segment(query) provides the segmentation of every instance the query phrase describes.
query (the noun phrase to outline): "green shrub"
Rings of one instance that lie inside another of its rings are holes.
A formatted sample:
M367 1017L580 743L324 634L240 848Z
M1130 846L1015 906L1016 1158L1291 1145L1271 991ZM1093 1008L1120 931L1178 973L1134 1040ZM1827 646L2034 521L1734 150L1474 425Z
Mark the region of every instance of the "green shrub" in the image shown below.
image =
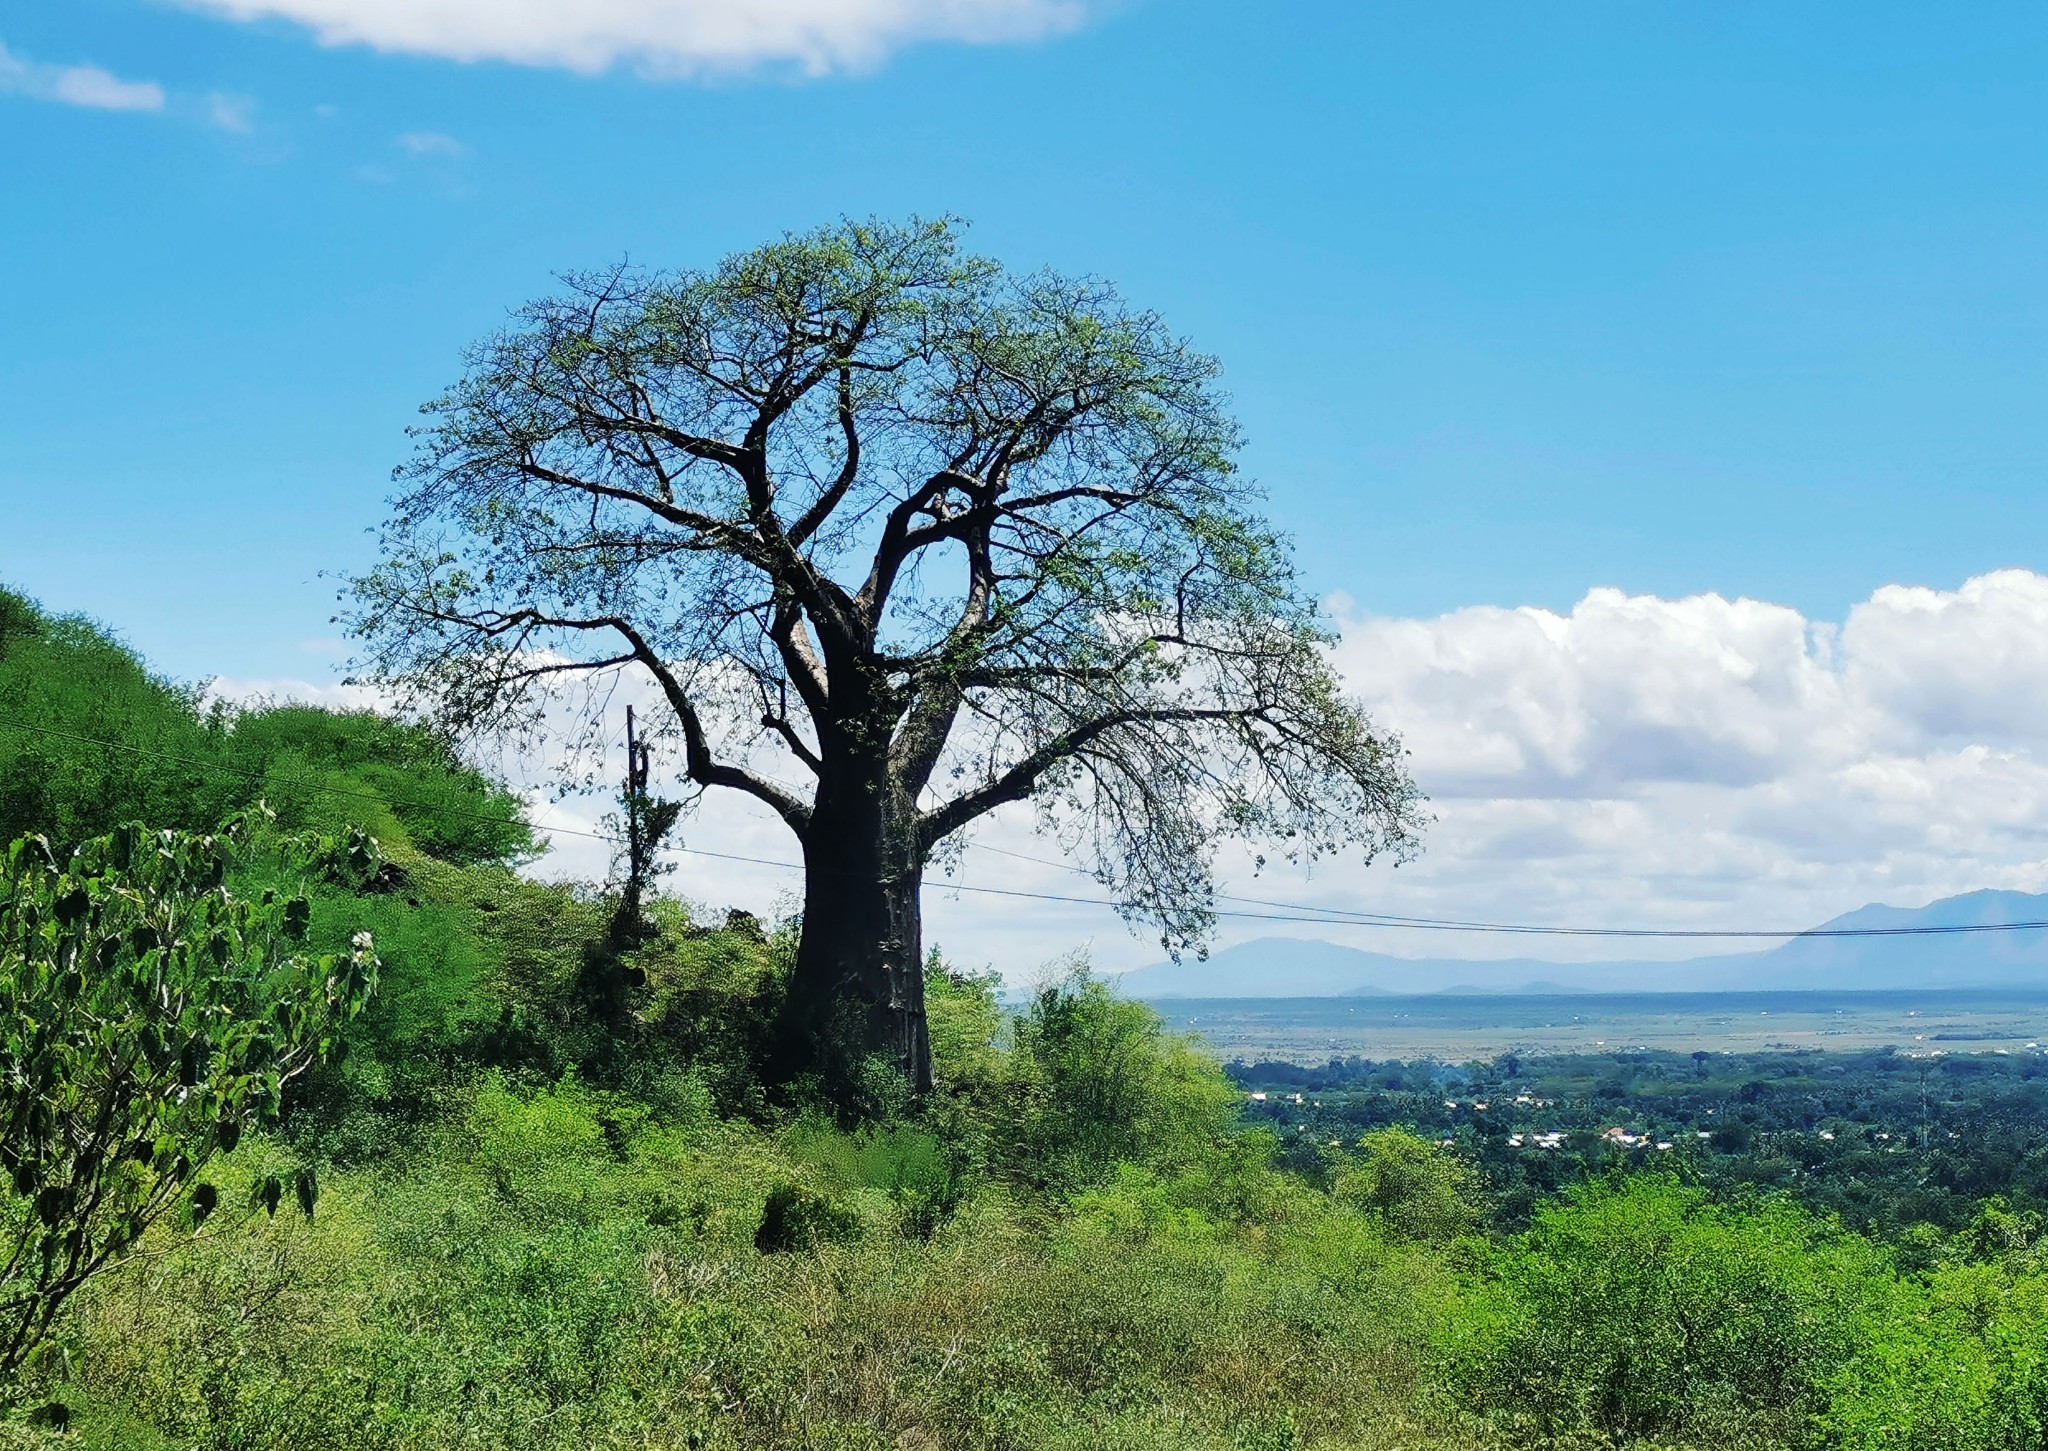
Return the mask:
M1078 972L1039 990L1014 1025L1005 1082L990 1104L992 1140L1004 1170L1018 1180L1047 1187L1074 1187L1096 1181L1122 1161L1168 1167L1196 1161L1231 1133L1240 1095L1216 1062L1185 1039L1166 1032L1157 1014L1143 1003L1119 998L1101 981Z
M334 710L298 703L278 703L236 712L226 739L226 765L246 778L241 790L262 795L288 825L334 830L346 825L365 825L389 842L404 842L429 857L458 866L520 863L536 853L519 797L460 760L449 741L435 732L367 710Z
M1855 1351L1878 1288L1889 1282L1883 1258L1868 1243L1781 1202L1729 1209L1665 1177L1637 1177L1587 1186L1538 1209L1532 1229L1495 1252L1449 1337L1446 1373L1469 1407L1510 1432L1542 1438L1656 1438L1722 1446L1746 1439L1781 1445L1799 1439L1836 1373Z
M794 1182L784 1181L773 1186L768 1193L754 1240L755 1247L764 1254L781 1253L802 1249L813 1249L822 1244L851 1237L858 1233L859 1223L857 1216L825 1195Z
M1007 1017L998 998L1003 983L999 973L968 974L949 971L935 948L930 955L925 975L927 1028L937 1080L954 1092L972 1093L1000 1082L1006 1073L1002 1044L1007 1032Z
M1332 1185L1337 1198L1375 1217L1394 1234L1417 1241L1446 1243L1475 1230L1481 1215L1478 1175L1452 1153L1398 1128L1371 1131L1360 1140L1358 1158L1338 1169Z
M80 1287L130 1254L148 1229L179 1210L196 1223L219 1208L218 1187L193 1178L215 1153L232 1151L251 1124L276 1121L286 1084L333 1050L338 1031L360 1011L376 986L378 965L370 936L359 933L344 952L322 955L305 948L311 908L302 895L238 900L226 887L242 838L195 836L129 826L81 845L60 862L42 837L23 837L0 854L0 1171L0 1372L13 1372L44 1341L58 1312ZM359 836L345 843L294 840L283 851L294 868L366 875L376 867L375 844ZM318 1187L308 1168L298 1175L296 1198L309 1216ZM274 1177L260 1191L265 1210L276 1211L285 1187Z
M291 702L239 710L206 700L203 690L158 677L110 631L80 616L50 616L16 593L0 590L0 841L36 832L65 848L136 819L155 827L207 832L262 798L275 810L286 830L338 834L352 827L370 831L399 856L407 846L455 864L512 863L530 858L535 847L517 796L460 761L445 737L368 711L336 711Z
M1164 1172L1127 1169L1070 1208L992 1183L965 1197L926 1237L876 1231L905 1219L887 1189L930 1170L944 1146L915 1124L846 1133L819 1119L772 1131L697 1114L682 1122L643 1099L569 1078L542 1088L499 1075L449 1105L449 1119L379 1166L335 1173L315 1223L266 1222L147 1257L134 1273L89 1293L75 1345L76 1380L46 1390L76 1407L81 1439L140 1426L192 1451L287 1443L295 1448L500 1447L537 1451L603 1446L1024 1448L1233 1447L1242 1444L1414 1445L1415 1356L1438 1275L1433 1262L1270 1164L1270 1140Z
M252 784L231 774L225 766L225 713L204 711L199 692L151 674L136 655L105 629L79 616L49 616L20 596L0 588L0 842L31 833L45 835L62 850L136 819L155 827L207 831L256 798Z
M1883 1315L1873 1319L1867 1344L1832 1377L1830 1404L1821 1418L1829 1443L1856 1451L2035 1451L2048 1441L2048 1278L1993 1263L1945 1266L1920 1281L1903 1284Z
M865 1125L848 1133L818 1116L800 1122L787 1138L792 1151L804 1161L823 1167L842 1187L871 1189L885 1195L893 1208L897 1230L914 1238L928 1239L962 1206L978 1178L959 1152L922 1127L908 1123Z

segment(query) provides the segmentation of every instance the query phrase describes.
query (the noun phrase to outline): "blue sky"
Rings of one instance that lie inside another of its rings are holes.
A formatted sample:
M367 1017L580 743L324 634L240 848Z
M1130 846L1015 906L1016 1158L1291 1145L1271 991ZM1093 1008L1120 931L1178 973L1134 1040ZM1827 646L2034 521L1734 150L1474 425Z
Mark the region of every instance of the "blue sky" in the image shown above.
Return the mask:
M461 350L562 270L618 259L684 266L843 214L958 213L997 257L1106 275L1224 361L1258 474L1316 589L1346 598L1347 656L1374 705L1415 736L1446 822L1421 870L1316 889L1410 908L1687 921L1736 909L1802 923L1861 903L1976 885L2048 886L2032 828L1891 806L1922 796L2048 808L2048 737L1973 700L1958 659L2048 697L2048 654L1998 644L2048 635L2048 348L2048 8L2015 4L1414 4L1174 0L610 0L615 34L579 52L571 0L0 0L0 274L8 282L0 376L0 579L113 622L161 667L182 676L321 680L332 668L333 573L361 564L414 408L458 373ZM773 39L708 58L675 38L702 17L805 15L837 40L797 61ZM1715 783L1653 765L1624 781L1610 762L1685 757L1694 725L1749 776ZM1003 31L1008 38L884 35L882 12ZM1764 613L1680 605L1701 592L1771 602Z
M164 91L162 111L117 111L0 95L0 273L11 280L0 380L0 575L115 621L164 666L185 674L303 670L298 643L328 633L326 570L359 561L414 407L457 371L459 350L562 269L620 257L683 265L842 213L954 212L974 220L976 245L1010 260L1105 273L1225 360L1258 471L1316 583L1384 613L1421 614L1478 602L1567 606L1593 584L1644 592L1758 594L1831 619L1885 581L1952 585L1991 566L2039 564L2048 535L2044 369L2048 11L2028 6L1809 5L1472 5L1129 3L1096 7L1080 30L1012 44L909 43L870 67L805 79L785 67L649 80L631 57L600 74L322 45L288 21L245 23L142 0L0 5L0 45L41 66L91 65Z

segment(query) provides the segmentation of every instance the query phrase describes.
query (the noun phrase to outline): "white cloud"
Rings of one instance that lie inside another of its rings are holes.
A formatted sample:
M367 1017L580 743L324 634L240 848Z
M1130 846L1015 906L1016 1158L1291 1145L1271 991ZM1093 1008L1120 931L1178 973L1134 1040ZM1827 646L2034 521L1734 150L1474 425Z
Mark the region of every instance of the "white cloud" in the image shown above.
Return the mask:
M133 112L162 112L168 101L164 89L154 82L125 80L95 65L54 65L31 60L0 46L0 90L36 99L91 109Z
M396 138L396 145L414 156L456 158L467 154L469 150L467 145L453 137L443 133L427 131L417 131L402 134Z
M1749 784L1777 773L1786 754L1828 749L1845 727L1843 681L1829 665L1832 637L1787 607L1709 595L1673 601L1596 588L1566 616L1539 609L1470 608L1433 620L1347 619L1339 666L1382 715L1404 730L1439 795L1599 796L1643 780Z
M1971 579L1954 591L1896 585L1878 590L1836 626L1771 603L1709 595L1672 600L1596 588L1568 612L1471 607L1429 620L1378 618L1342 606L1338 665L1381 722L1402 732L1439 818L1421 862L1398 873L1333 869L1300 900L1386 912L1603 925L1801 927L1875 899L1907 906L1982 886L2048 890L2048 577L2013 569ZM1524 940L1429 939L1382 933L1346 937L1383 950L1484 955L1544 945Z
M170 95L158 82L126 80L96 65L54 65L30 59L0 45L0 92L86 109L155 115L171 115L244 137L254 133L257 107L253 98L218 91L201 94Z
M1881 589L1851 612L1841 634L1853 688L1913 737L1975 739L2036 743L2048 737L2048 578L2022 570L2006 570L1972 579L1953 593L1900 585Z
M1925 758L1973 745L2031 751L2048 745L2048 577L2013 569L1974 578L1955 591L1888 585L1854 608L1842 626L1812 622L1786 606L1709 594L1674 601L1595 588L1567 616L1540 609L1470 608L1430 620L1385 619L1349 613L1337 655L1340 668L1377 711L1410 736L1416 759L1439 795L1577 798L1624 795L1660 782L1756 787L1799 771L1844 768L1887 757Z
M1084 0L518 0L182 0L188 7L243 21L281 19L308 27L326 45L363 44L387 51L440 56L464 61L495 60L596 72L623 62L651 75L690 75L780 64L811 74L872 65L901 45L928 40L994 42L1030 39L1070 29L1084 18Z

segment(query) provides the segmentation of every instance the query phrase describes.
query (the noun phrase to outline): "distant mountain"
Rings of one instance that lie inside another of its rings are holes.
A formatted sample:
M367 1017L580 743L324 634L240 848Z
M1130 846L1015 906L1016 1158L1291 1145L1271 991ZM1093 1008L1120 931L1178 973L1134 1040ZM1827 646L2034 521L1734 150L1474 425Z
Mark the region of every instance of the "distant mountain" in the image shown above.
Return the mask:
M1751 958L1746 986L1897 988L1931 987L2048 986L2048 930L1845 938L1797 938ZM1940 900L1915 910L1872 904L1823 923L1824 929L1951 927L2048 920L2048 895L1982 890Z
M1160 964L1126 973L1119 981L1123 992L1142 997L1256 997L1339 996L1366 993L1410 993L1436 990L1452 981L1447 977L1419 987L1414 979L1415 970L1423 964L1314 939L1264 938L1220 950L1206 959ZM1427 967L1448 969L1452 964L1431 964Z
M1493 960L1405 958L1304 938L1263 938L1221 950L1205 960L1157 964L1123 974L1119 987L1140 998L1240 998L1452 993L1527 994L1597 991L1703 991L1797 989L1889 989L1937 987L2048 987L2048 930L1843 938L1802 937L1756 953L1652 962L1567 963L1524 958ZM2048 920L2048 896L1985 889L1909 909L1874 903L1831 920L1818 929L1950 927Z

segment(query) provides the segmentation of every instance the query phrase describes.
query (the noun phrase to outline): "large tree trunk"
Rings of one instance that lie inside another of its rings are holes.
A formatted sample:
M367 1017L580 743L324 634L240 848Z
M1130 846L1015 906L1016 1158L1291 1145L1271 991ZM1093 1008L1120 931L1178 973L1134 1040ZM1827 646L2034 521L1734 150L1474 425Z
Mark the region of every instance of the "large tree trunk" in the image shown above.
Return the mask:
M836 1090L852 1087L867 1060L879 1056L902 1073L917 1094L932 1087L932 1071L925 1015L920 897L923 864L909 807L885 781L870 779L837 790L822 785L805 843L806 883L801 939L780 1024L778 1056L782 1077L817 1072Z

